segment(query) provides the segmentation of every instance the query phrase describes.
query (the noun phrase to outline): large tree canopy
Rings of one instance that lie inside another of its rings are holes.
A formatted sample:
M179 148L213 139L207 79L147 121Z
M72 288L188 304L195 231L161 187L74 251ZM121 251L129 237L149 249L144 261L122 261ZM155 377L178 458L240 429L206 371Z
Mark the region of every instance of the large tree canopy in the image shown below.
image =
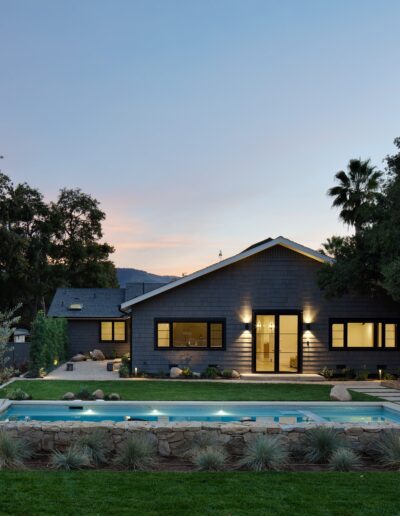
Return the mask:
M383 291L396 301L400 301L400 137L393 142L399 151L396 155L386 157L386 169L384 175L370 166L368 161L351 160L349 164L349 174L346 180L341 172L336 175L341 184L330 189L327 193L335 198L333 205L341 208L340 216L345 223L355 228L355 235L348 237L333 236L323 245L324 251L336 259L336 264L324 266L320 272L319 283L329 297L342 295L352 291L374 295ZM356 183L357 177L350 175L354 165L358 175L364 178ZM351 193L358 192L351 202Z
M62 189L56 202L46 203L41 193L25 183L14 185L8 176L0 173L0 309L6 309L20 302L24 303L24 316L29 319L36 314L39 307L44 308L58 286L83 287L112 287L117 286L114 264L109 260L109 256L114 250L110 245L101 242L102 236L102 222L106 217L97 200L79 190Z

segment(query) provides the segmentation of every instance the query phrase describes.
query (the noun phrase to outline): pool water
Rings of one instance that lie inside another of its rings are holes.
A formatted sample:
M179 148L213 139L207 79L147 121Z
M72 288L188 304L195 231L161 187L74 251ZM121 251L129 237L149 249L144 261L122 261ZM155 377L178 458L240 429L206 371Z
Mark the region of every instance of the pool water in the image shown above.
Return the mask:
M290 425L309 422L368 423L378 423L389 422L400 423L400 411L390 409L382 405L348 406L308 404L296 405L237 403L231 402L191 404L187 403L152 403L147 402L133 403L75 402L67 404L59 403L35 403L23 402L13 404L0 414L0 420L77 421L109 421L120 422L128 420L170 422L189 421L220 422L255 421L265 423L272 422Z

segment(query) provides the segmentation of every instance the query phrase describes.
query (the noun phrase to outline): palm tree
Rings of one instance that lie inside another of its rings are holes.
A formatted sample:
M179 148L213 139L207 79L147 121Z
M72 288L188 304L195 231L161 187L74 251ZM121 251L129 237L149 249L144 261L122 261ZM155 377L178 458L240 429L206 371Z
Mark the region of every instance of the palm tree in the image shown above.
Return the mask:
M329 196L334 197L332 206L341 208L340 217L346 224L354 226L356 234L360 232L366 224L371 220L372 210L376 204L380 194L380 190L382 173L376 169L376 167L370 165L370 160L361 161L360 159L351 159L347 167L347 173L343 170L338 172L335 176L340 185L330 188L327 192Z

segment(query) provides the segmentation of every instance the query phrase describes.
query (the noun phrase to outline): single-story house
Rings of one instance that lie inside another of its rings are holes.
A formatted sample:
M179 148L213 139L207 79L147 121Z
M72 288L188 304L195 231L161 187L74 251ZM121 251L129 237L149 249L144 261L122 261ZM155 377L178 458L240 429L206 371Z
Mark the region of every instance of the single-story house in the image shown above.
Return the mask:
M282 237L264 240L229 258L164 285L129 285L124 289L58 289L49 311L50 316L62 316L68 318L72 353L99 347L109 355L112 349L131 352L132 368L152 372L167 371L173 365L186 365L196 371L201 371L210 365L234 369L242 373L316 373L324 367L366 369L373 372L379 369L395 370L400 367L400 305L385 297L376 298L351 295L328 300L318 286L317 274L322 265L334 263L332 259L321 253Z

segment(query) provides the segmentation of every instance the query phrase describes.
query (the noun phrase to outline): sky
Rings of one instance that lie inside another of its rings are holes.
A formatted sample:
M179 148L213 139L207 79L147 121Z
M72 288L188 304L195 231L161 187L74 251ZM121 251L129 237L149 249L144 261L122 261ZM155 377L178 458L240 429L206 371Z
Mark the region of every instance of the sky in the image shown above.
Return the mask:
M187 274L217 261L220 248L225 258L264 238L281 235L316 249L329 235L346 233L326 193L337 171L345 168L350 158L371 158L373 164L383 168L383 157L394 152L393 139L400 134L400 30L400 2L396 0L128 0L0 0L0 141L1 169L16 182L25 182L40 189L48 200L55 200L60 187L79 188L98 199L107 216L104 226L104 239L116 248L113 259L119 267L133 267L161 274Z

